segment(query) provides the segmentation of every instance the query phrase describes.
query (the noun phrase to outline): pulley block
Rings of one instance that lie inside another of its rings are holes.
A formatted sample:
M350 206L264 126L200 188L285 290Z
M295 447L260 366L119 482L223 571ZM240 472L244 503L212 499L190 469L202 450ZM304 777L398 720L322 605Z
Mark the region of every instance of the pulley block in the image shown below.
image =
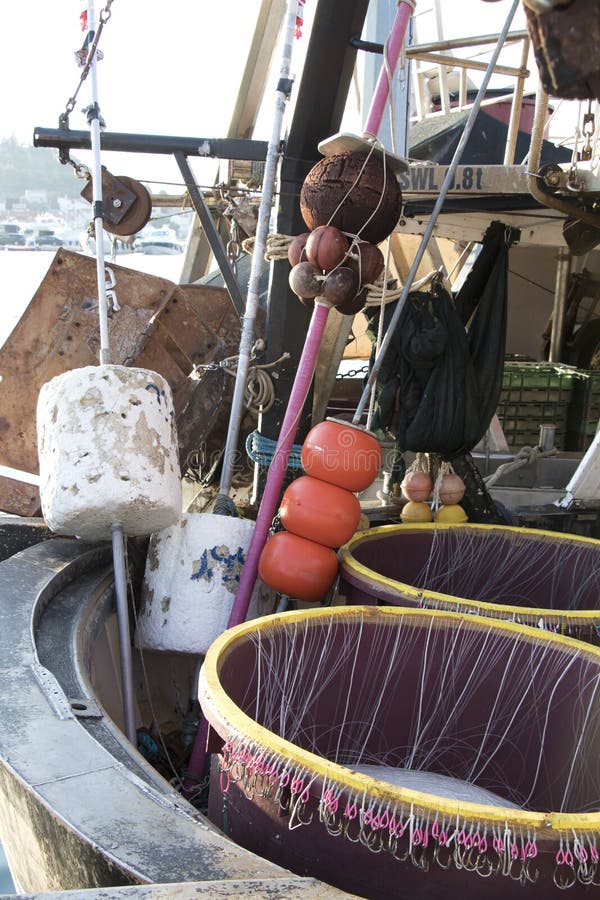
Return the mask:
M537 174L540 189L546 193L552 194L558 191L562 188L566 186L567 176L558 164L554 163L547 163L540 168Z
M106 231L119 236L136 234L146 225L150 218L152 210L152 200L149 191L138 181L126 176L114 176L102 166L102 194L103 224ZM89 202L93 202L93 188L91 178L81 192L81 196Z

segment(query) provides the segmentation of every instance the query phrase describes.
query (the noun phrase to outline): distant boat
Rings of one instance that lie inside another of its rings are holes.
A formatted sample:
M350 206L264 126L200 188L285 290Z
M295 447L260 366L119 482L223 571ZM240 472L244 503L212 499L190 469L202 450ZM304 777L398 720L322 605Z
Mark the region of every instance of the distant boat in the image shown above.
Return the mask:
M3 249L24 247L26 243L25 236L20 226L16 223L12 223L0 223L0 247L5 248Z
M133 252L154 255L171 255L183 253L183 245L175 241L171 241L156 239L147 239L149 240L136 241Z
M136 236L133 249L137 253L151 254L155 255L164 254L175 254L182 253L184 249L184 244L179 239L175 230L168 227L156 228L145 229L140 235Z

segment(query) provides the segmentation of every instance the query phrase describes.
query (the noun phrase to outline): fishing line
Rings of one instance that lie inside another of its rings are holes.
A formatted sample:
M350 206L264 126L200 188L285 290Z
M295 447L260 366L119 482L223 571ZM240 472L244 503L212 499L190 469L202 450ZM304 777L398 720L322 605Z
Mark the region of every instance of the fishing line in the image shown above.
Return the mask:
M595 609L600 595L600 569L595 546L580 545L529 534L479 533L465 529L441 530L432 527L429 549L424 564L420 569L412 570L413 556L408 552L415 535L406 536L407 543L399 542L398 549L404 552L395 560L393 572L396 579L425 591L431 591L466 599L477 599L483 602L556 609ZM387 574L388 565L383 553L374 567L382 574Z
M494 872L527 883L546 877L562 884L589 883L598 876L600 817L600 763L596 749L600 733L600 710L596 701L600 684L600 652L583 644L478 618L403 609L383 610L348 607L299 616L296 612L245 625L219 641L232 648L218 665L220 647L210 649L204 667L225 676L233 703L263 727L259 734L230 708L221 765L224 781L238 784L248 798L255 796L280 804L292 829L318 820L329 834L426 868L435 863L488 875ZM226 673L231 659L246 672L243 687ZM206 702L207 681L199 696Z

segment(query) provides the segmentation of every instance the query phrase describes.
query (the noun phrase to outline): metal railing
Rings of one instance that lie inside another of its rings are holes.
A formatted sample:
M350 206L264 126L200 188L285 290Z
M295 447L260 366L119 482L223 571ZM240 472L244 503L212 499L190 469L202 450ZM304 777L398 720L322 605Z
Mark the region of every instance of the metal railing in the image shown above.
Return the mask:
M481 61L452 55L449 51L495 44L499 38L497 33L449 40L442 40L414 45L406 49L406 56L413 61L415 114L411 121L416 122L437 116L463 112L472 108L472 103L468 98L468 71L486 71L487 64ZM527 67L530 45L528 31L520 30L508 34L506 44L521 44L521 58L519 67L503 65L494 66L494 74L502 74L516 79L514 90L505 94L485 99L481 102L482 107L510 101L511 107L503 165L513 165L517 138L523 105L525 82L530 73ZM427 87L427 81L431 79L431 67L423 68L422 63L435 63L438 69L440 110L431 110L431 92ZM454 102L451 97L452 90L449 81L448 66L459 70L458 99ZM439 10L437 2L434 9Z

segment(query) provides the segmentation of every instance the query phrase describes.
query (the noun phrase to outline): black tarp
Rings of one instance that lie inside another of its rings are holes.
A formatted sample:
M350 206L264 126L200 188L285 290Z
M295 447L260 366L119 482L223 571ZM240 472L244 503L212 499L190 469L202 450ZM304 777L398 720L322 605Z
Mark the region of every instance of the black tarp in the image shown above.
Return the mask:
M410 159L435 162L444 165L450 165L470 114L468 110L464 112L452 112L444 116L437 116L412 125L410 133ZM508 129L508 125L487 112L484 108L479 111L470 135L461 155L461 165L503 165ZM551 163L566 163L571 161L572 151L555 145L545 139L542 144L540 164ZM528 153L530 148L531 136L527 131L518 130L515 151L515 164L519 165Z
M469 116L469 110L462 112L454 111L448 114L425 119L411 126L409 155L411 159L431 162L443 165L450 165ZM507 125L481 108L461 156L461 166L503 165L508 129ZM499 214L503 211L514 211L545 208L529 193L523 194L478 195L472 191L464 195L451 195L446 198L443 213L458 211L478 211ZM540 166L549 163L570 163L573 152L544 139L542 143ZM403 214L408 218L429 213L438 197L408 197ZM531 136L527 131L518 130L515 152L515 164L519 165L529 152Z
M418 291L409 294L379 372L377 381L378 397L372 427L392 433L399 451L433 452L449 459L471 450L483 437L496 410L501 387L506 335L508 250L519 234L499 222L493 222L485 234L481 251L455 302L437 278L428 292ZM389 307L384 314L388 320L394 312ZM376 328L376 313L371 322L371 329Z

